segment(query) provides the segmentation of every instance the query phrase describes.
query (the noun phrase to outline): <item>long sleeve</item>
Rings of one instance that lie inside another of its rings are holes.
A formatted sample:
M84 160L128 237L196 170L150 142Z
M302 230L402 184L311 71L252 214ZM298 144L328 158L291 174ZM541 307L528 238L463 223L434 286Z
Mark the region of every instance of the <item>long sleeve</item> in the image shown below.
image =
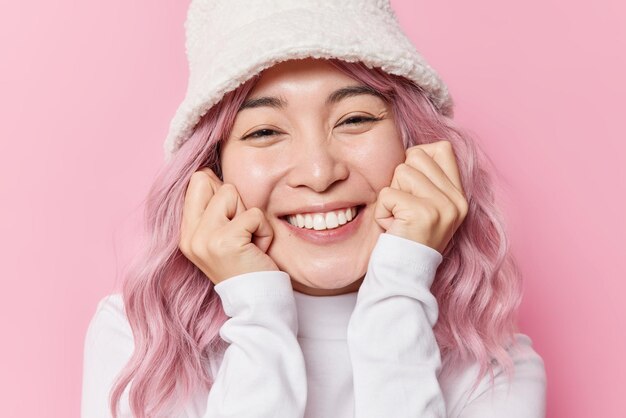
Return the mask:
M425 245L384 232L379 238L370 258L366 275L358 293L356 305L349 322L347 339L353 370L355 409L355 418L390 416L400 418L446 417L445 401L437 377L441 365L440 352L432 329L438 317L437 301L429 290L442 257L439 252Z
M108 418L112 417L109 407L109 393L114 383L116 377L129 360L134 350L132 331L124 313L122 299L120 294L113 294L105 297L99 302L96 311L89 324L84 343L83 371L81 407L81 418ZM128 387L120 401L120 418L132 418L128 403Z
M546 374L543 360L532 348L531 338L523 334L516 334L516 344L508 349L514 363L514 376L510 382L502 369L497 367L494 374L494 384L492 387L489 377L485 378L460 412L458 418L544 418L546 405Z
M214 384L209 394L206 417L253 417L257 418L274 417L296 418L304 416L307 396L307 383L304 359L297 338L297 314L292 287L287 273L267 271L242 274L219 283L215 288L221 298L225 313L230 317L220 329L220 336L230 344L225 353Z
M302 352L297 340L297 313L291 283L287 273L276 271L267 271L242 274L219 283L215 288L221 299L226 314L230 317L220 329L220 336L229 344L219 365L212 389L205 396L197 398L177 416L181 418L272 417L298 418L304 416L307 394L306 372ZM115 378L129 360L134 350L132 331L124 311L121 294L113 294L102 299L90 323L85 340L84 352L81 414L82 418L110 418L108 399ZM127 387L120 401L120 418L131 418Z

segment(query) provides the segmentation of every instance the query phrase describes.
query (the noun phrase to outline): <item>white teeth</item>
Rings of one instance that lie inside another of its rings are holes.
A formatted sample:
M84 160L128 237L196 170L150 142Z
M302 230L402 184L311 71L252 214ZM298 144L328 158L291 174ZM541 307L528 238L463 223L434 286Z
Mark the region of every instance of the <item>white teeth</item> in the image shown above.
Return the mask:
M326 229L325 220L324 221L324 216L320 214L314 214L313 217L313 228L316 230L321 230Z
M325 217L325 220L326 228L331 229L331 228L335 228L339 225L337 217L337 214L334 212L328 212Z
M348 208L349 209L328 212L324 214L320 213L312 214L299 214L288 216L288 222L293 225L302 228L320 230L333 229L352 221L356 215L356 207Z

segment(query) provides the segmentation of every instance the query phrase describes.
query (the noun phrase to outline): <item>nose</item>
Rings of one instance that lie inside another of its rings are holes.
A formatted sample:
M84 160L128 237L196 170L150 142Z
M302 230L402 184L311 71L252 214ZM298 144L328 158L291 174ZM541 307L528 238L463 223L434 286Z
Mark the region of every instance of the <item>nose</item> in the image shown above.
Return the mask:
M302 187L307 187L319 193L323 192L328 189L337 182L346 179L349 174L349 170L344 151L339 147L334 145L332 138L318 140L301 138L300 145L292 148L290 169L286 177L287 184L293 188Z

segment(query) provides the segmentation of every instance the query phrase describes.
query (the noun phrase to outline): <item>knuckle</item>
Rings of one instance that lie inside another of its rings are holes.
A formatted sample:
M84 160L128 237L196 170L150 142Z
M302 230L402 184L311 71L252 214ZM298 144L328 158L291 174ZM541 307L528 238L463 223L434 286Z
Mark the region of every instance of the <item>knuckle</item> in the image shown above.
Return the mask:
M462 218L465 218L469 211L469 206L468 201L464 198L460 200L460 213Z
M469 203L465 194L463 190L458 190L460 189L455 188L456 193L454 195L452 200L455 202L457 207L462 216L468 212L469 208Z
M259 217L263 216L263 212L260 208L256 207L251 207L248 211L251 215L255 217Z
M227 194L235 194L237 193L237 189L236 188L233 184L229 183L225 183L221 185L218 191L219 192L221 191L222 193Z
M215 178L215 175L212 169L208 167L204 167L200 169L195 171L193 175L195 175L199 178L204 180L208 179Z
M451 142L447 140L444 140L440 141L439 146L441 149L443 153L449 154L455 157L456 157L455 155L454 148L452 142ZM455 164L456 162L456 158L455 159Z
M405 161L410 167L417 168L424 164L425 159L431 158L429 154L425 150L421 148L416 148L412 153L408 154Z
M206 172L202 170L198 170L193 173L190 178L190 182L205 182L209 176Z
M410 147L405 150L405 156L408 157L413 154L420 152L423 152L419 145L415 145Z
M420 210L420 217L426 220L430 223L438 223L441 217L439 210L434 206L430 204L424 204L419 206Z
M447 222L454 222L459 218L460 214L460 212L456 205L455 206L452 202L448 202L450 203L445 207L444 216Z
M380 190L379 194L382 195L386 196L387 195L391 192L391 187L387 186L385 186Z
M201 172L195 171L191 176L189 180L189 183L188 188L193 186L201 181L203 175Z
M442 220L443 216L442 212L437 208L433 206L428 206L430 219L434 222L438 222Z
M397 165L394 170L394 176L396 176L403 175L406 171L408 169L408 165L406 163L402 163L398 165Z
M202 167L201 169L197 170L197 172L201 172L206 174L207 175L212 176L214 175L214 171L209 167Z
M409 165L416 166L418 165L420 160L422 159L425 154L425 152L424 151L420 149L419 152L414 152L409 155L407 155L407 157L406 161Z

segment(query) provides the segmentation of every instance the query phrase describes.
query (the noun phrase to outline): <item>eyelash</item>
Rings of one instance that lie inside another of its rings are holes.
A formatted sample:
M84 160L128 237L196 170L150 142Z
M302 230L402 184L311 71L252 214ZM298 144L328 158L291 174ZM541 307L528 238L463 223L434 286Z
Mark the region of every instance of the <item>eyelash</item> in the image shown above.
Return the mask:
M366 116L355 116L347 119L338 126L340 126L347 123L347 122L356 119L360 119L360 122L353 122L347 124L352 125L356 125L367 122L371 122L378 121L382 120L382 117L378 118ZM258 138L271 136L275 134L268 135L264 135L256 136L256 134L263 132L268 132L277 133L277 131L270 129L260 129L249 134L241 138L243 140L250 138Z

